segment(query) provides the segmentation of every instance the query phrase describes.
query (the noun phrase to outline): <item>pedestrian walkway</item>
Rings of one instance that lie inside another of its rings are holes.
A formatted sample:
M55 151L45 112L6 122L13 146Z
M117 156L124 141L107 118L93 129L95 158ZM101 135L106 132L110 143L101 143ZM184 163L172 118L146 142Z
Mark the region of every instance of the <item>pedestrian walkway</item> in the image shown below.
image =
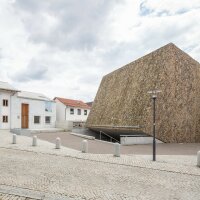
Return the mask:
M79 153L79 151L70 148L64 147L58 151L55 150L55 144L43 140L38 140L38 145L37 147L33 147L32 144L32 137L28 137L19 135L17 135L17 144L12 144L12 134L8 131L0 131L0 147L6 148L17 149L21 150L37 152L53 154L73 155ZM55 136L54 143L55 143L56 139L56 137Z
M66 196L64 197L61 195L44 192L40 191L36 191L28 189L16 187L4 185L0 185L0 199L3 200L65 200L73 200L73 198L67 197Z
M60 149L55 149L55 145L46 141L38 140L38 147L32 147L32 138L23 136L17 136L17 144L11 144L12 135L9 133L0 133L0 169L1 173L0 180L0 194L14 195L12 198L47 199L51 200L60 199L73 199L114 200L129 199L127 200L142 199L185 199L200 200L199 190L200 186L200 169L196 165L196 156L158 156L158 162L151 161L151 156L147 155L121 155L121 157L115 157L111 154L98 154L82 153L79 151L64 147Z
M126 155L124 154L119 158L113 157L113 154L92 154L90 153L84 154L77 150L75 150L65 147L60 148L62 149L55 149L55 144L46 141L40 140L38 142L38 146L33 148L32 144L32 138L24 136L17 136L17 144L12 144L12 135L8 132L5 133L3 132L0 137L1 141L0 143L0 147L5 148L25 151L30 152L35 152L53 155L58 155L66 157L73 157L78 159L89 160L100 162L117 164L122 165L138 167L145 168L150 168L158 170L165 170L172 171L180 173L193 174L200 175L200 170L195 166L196 162L196 156L184 156L180 155L172 156L160 156L162 155L157 156L157 162L152 162L152 159L150 155L138 155L130 154ZM194 169L191 171L191 167ZM81 142L80 145L81 148Z
M0 193L0 199L3 200L35 200L37 199L27 198L29 197L18 196L10 194Z
M196 155L196 152L200 150L200 142L199 144L195 143L191 144L168 144L162 143L164 144L157 144L157 154L162 155ZM60 137L62 141L63 146L74 149L79 150L80 150L80 144L83 139L83 138L72 135L69 133L65 132L61 132L59 133L41 133L36 135L41 139L44 140L51 142L54 142L56 137ZM106 141L92 140L88 140L89 144L89 153L102 154L112 154L113 152L113 143L105 142ZM147 155L151 155L152 153L152 144L148 144L146 145L137 145L125 146L121 146L121 150L122 154L134 154Z

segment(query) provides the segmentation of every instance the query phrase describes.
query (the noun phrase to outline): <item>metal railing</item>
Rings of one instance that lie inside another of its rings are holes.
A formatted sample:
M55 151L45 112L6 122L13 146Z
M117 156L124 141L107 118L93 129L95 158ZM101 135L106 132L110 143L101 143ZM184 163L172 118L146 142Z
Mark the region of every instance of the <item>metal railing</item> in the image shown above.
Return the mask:
M111 136L102 131L100 131L100 140L102 140L102 134L107 136L108 138L109 136L110 142L114 141L118 143L119 143L121 142Z

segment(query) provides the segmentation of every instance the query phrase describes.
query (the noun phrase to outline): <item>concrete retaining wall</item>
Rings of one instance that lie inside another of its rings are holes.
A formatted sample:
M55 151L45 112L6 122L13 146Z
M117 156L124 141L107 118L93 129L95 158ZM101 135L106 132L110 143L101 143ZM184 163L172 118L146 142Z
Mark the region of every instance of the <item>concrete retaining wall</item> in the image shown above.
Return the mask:
M72 131L73 127L73 122L71 121L56 121L56 128L61 128L65 130L66 131Z
M124 136L126 137L120 137L120 142L122 145L126 145L141 144L152 144L153 140L153 138L151 137L128 137ZM157 144L158 143L162 143L161 141L156 139Z

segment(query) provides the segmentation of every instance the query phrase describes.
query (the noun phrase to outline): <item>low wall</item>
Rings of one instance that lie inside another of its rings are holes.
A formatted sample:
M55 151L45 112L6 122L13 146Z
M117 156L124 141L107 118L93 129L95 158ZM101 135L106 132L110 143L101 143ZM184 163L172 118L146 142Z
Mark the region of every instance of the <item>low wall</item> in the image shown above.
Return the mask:
M56 121L56 128L61 128L65 130L66 131L72 131L73 127L73 122L71 121Z
M20 135L31 136L31 131L28 129L26 129L14 128L15 129L11 129L10 132L15 134Z
M95 137L87 135L76 133L69 133L72 135L80 137L91 140L95 140Z
M120 138L120 142L122 145L126 145L141 144L152 144L153 140L153 137L143 136L132 137L128 136L121 136ZM157 144L158 143L162 143L161 141L156 139Z

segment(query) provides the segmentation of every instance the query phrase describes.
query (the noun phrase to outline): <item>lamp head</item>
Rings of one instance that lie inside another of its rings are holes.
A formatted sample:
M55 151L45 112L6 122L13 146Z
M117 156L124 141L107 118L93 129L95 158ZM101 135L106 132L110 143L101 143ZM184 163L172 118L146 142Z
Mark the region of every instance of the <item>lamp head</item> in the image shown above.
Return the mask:
M154 99L158 98L157 97L157 95L153 94L152 97Z
M147 92L148 94L152 94L152 98L155 99L157 98L157 93L160 93L162 91L160 90L152 90Z

